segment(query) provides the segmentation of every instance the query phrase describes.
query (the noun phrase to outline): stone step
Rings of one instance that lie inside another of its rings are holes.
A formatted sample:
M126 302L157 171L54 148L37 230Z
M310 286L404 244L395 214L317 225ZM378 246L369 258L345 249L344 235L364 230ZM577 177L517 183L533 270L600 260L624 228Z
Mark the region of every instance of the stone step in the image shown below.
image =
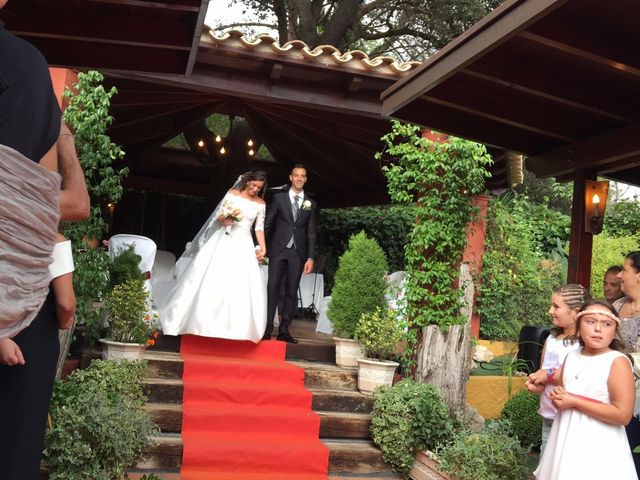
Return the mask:
M355 390L357 387L357 368L347 368L339 367L332 363L315 362L300 360L293 360L288 362L305 369L305 385L309 388L325 388ZM149 351L144 353L144 358L148 363L148 377L153 378L178 379L182 378L183 368L183 359L179 354L174 352Z
M367 413L371 412L374 400L372 396L366 395L357 391L341 389L308 388L313 393L312 407L314 411L327 411L361 413ZM165 378L147 378L142 383L145 393L150 403L160 403L179 404L182 402L183 384L181 379Z
M302 360L317 361L335 363L335 343L330 335L315 332L316 321L294 320L290 328L291 335L300 340L298 344L287 344L286 360ZM150 352L179 352L180 348L180 336L161 335L156 341L155 345L146 349Z
M370 441L362 440L328 439L322 439L330 452L329 461L329 472L333 474L346 475L360 474L364 475L373 474L391 474L390 468L383 462L381 453ZM161 434L155 437L156 444L142 460L134 467L138 470L144 470L179 471L182 453L182 441L179 434Z
M350 413L330 411L318 411L317 413L320 417L320 438L340 438L369 439L370 435L369 430L371 422L371 415L364 413ZM150 403L145 406L146 411L150 414L155 423L160 427L163 432L172 433L180 433L182 424L182 405L177 404L155 403Z

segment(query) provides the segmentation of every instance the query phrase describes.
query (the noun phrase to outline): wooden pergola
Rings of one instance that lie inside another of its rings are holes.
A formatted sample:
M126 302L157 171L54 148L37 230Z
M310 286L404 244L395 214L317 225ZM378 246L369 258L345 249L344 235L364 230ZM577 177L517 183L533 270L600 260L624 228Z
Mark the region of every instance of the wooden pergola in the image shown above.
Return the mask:
M149 72L157 72L189 75L192 71L207 8L208 0L28 0L9 1L0 12L0 17L10 31L34 44L44 55L50 65L82 69L86 68Z
M540 177L554 177L559 181L574 180L574 185L568 281L589 285L592 244L592 235L585 232L585 180L600 176L640 186L640 56L636 53L640 40L640 10L636 1L614 0L604 3L598 0L508 0L502 5L382 94L384 114L484 143L493 148L526 154L526 167Z

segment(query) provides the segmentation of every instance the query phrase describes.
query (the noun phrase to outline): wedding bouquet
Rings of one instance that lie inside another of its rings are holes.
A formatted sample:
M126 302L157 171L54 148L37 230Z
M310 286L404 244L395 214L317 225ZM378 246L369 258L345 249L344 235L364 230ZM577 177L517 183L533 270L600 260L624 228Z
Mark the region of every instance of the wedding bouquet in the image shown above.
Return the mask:
M237 207L228 202L225 202L221 209L220 215L227 219L231 219L235 222L241 221L243 217L243 214L240 208ZM225 228L225 234L229 235L231 231L231 225L227 225Z

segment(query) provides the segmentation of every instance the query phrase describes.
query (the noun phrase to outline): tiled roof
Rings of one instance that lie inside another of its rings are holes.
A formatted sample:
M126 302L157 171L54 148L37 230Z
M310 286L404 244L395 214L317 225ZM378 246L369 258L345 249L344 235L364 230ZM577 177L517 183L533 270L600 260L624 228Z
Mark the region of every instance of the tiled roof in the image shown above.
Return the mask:
M382 74L400 76L416 68L421 63L416 61L402 62L390 56L381 56L370 58L368 54L359 50L354 50L342 53L335 47L331 45L321 45L312 49L305 42L298 40L290 41L281 46L276 39L267 34L259 35L253 39L249 38L239 31L231 30L219 35L210 30L209 35L215 44L229 46L241 46L250 50L281 55L290 59L306 60L323 65L332 65L348 67L364 71Z

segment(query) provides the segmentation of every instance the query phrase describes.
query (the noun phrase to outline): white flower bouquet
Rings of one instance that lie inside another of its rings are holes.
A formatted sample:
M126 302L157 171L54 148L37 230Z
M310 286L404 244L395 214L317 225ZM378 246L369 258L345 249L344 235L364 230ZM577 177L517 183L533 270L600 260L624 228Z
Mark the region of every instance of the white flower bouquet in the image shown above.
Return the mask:
M223 218L232 220L235 222L240 222L243 218L243 214L240 208L226 201L221 208L220 214ZM225 234L229 235L231 231L231 225L225 225Z

